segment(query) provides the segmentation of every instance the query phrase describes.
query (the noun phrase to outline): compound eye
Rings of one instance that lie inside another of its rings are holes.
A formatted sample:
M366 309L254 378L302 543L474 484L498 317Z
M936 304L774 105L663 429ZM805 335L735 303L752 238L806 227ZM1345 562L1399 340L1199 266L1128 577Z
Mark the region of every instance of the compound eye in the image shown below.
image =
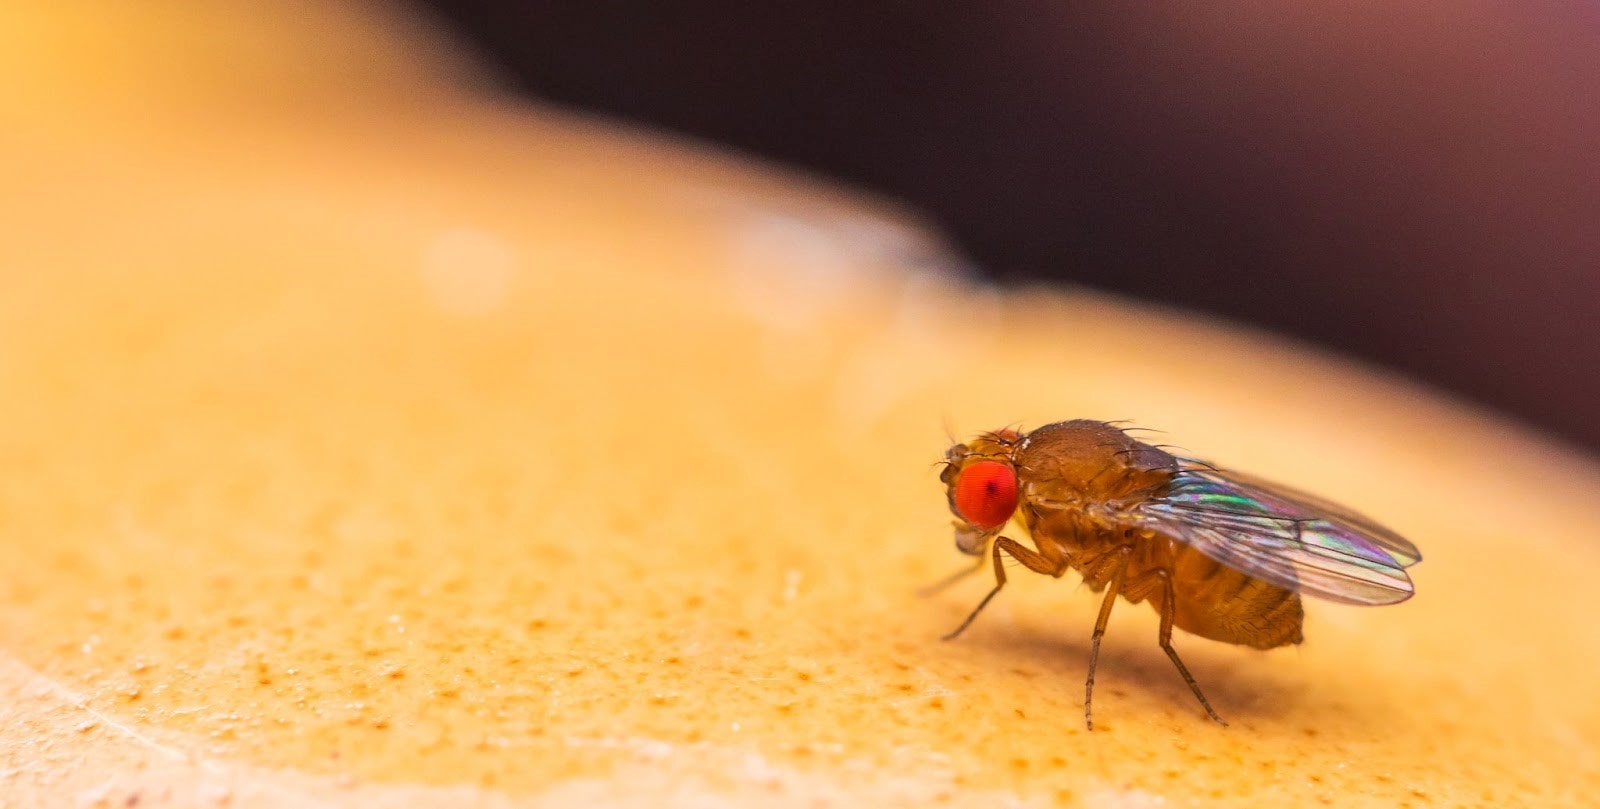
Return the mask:
M962 469L955 483L954 500L958 514L971 525L986 531L1000 527L1009 520L1017 508L1018 486L1016 473L1009 465L993 461L978 461L969 464Z

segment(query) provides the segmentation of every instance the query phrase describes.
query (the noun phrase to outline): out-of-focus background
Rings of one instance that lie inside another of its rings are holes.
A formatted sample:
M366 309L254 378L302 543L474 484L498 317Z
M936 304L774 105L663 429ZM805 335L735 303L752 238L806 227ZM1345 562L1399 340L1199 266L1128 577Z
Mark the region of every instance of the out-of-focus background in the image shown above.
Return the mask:
M913 204L949 234L982 271L1010 281L1060 279L1217 313L1349 352L1511 413L1570 438L1600 447L1600 378L1590 363L1600 349L1600 49L1600 6L1580 0L1524 3L1469 2L1129 3L1019 0L962 5L904 2L809 4L702 0L668 5L507 0L431 0L428 5L530 95L700 137L850 181Z
M768 807L1531 806L1591 809L1600 790L1600 715L1589 661L1600 659L1600 467L1592 456L1396 374L1189 310L1202 305L1469 384L1507 384L1503 407L1581 405L1587 306L1580 289L1587 98L1559 107L1588 74L1554 8L1457 10L1427 37L1399 11L1351 11L1336 25L1300 5L1271 20L1151 7L1002 10L958 21L920 9L646 8L435 7L389 0L129 0L0 5L0 807ZM1157 644L1159 617L1146 605L1118 605L1100 655L1093 733L1083 727L1083 679L1099 599L1076 579L1017 574L959 642L940 642L988 590L990 570L927 598L917 592L961 564L936 463L954 434L1074 417L1128 419L1199 456L1349 504L1417 542L1416 598L1380 609L1307 602L1302 646L1265 652L1188 636L1174 642L1229 728L1208 720ZM952 269L968 264L1014 283L1047 271L1080 284L985 284Z

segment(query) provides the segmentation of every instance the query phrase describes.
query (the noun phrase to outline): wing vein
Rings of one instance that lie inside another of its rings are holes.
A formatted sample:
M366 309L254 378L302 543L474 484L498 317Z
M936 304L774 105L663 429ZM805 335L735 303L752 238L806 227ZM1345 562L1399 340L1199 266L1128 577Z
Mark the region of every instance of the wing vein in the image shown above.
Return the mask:
M1294 490L1185 459L1186 466L1160 494L1135 506L1132 513L1148 527L1166 534L1243 573L1316 597L1351 604L1387 604L1404 600L1414 592L1405 568L1421 559L1414 546L1395 533L1361 514Z

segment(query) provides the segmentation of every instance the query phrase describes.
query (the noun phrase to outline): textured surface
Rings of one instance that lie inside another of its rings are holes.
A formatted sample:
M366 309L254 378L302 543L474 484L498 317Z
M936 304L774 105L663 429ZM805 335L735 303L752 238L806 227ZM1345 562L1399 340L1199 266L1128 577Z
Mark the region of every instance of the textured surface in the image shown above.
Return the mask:
M219 55L170 46L192 23L141 4L121 17L69 20L8 10L9 96L0 200L0 446L8 471L0 491L0 794L15 802L277 805L508 804L770 802L1138 805L1224 798L1274 805L1577 805L1600 789L1600 708L1592 697L1600 474L1592 463L1388 379L1250 335L1090 296L1032 291L1002 296L937 277L937 248L899 221L795 180L469 95L396 53L425 54L397 25L231 5L215 12L263 41L248 69L206 70ZM962 432L1075 416L1136 419L1195 452L1341 499L1399 528L1423 548L1416 600L1382 610L1309 603L1304 647L1263 654L1180 636L1184 657L1232 728L1211 726L1154 644L1155 615L1125 605L1114 615L1097 690L1097 733L1081 728L1082 670L1096 599L1071 583L1024 575L959 643L937 642L984 591L977 581L925 600L912 591L959 565L935 471L946 419ZM307 42L334 42L310 60L357 82L307 91L289 66ZM91 44L111 40L163 59L100 65Z

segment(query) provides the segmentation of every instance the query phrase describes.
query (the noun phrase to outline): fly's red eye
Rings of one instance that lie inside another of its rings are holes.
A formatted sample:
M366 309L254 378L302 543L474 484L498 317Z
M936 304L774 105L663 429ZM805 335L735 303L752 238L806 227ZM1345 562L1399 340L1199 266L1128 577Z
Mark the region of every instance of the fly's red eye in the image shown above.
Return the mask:
M993 461L978 461L969 464L962 469L956 482L954 500L959 515L973 526L986 530L1000 527L1010 519L1017 507L1018 485L1015 471L1008 465Z

